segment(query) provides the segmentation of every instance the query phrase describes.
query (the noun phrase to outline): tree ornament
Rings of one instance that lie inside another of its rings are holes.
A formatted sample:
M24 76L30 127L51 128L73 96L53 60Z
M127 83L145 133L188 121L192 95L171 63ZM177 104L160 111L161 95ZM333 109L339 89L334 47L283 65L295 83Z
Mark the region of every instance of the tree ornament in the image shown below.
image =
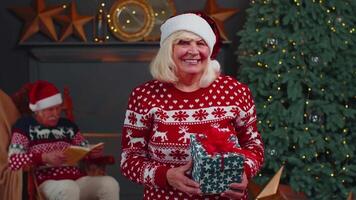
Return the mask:
M323 125L325 121L325 117L324 113L319 112L315 110L308 110L307 113L307 117L309 122L316 124Z
M210 16L212 18L213 18L216 23L219 30L221 36L224 41L228 40L227 34L225 32L224 26L224 22L229 18L231 17L239 11L239 9L235 8L221 8L217 6L216 0L207 0L204 10L204 12Z
M52 18L64 10L63 6L57 5L59 6L53 6L49 8L45 6L45 0L33 0L33 7L14 7L9 9L14 12L18 17L25 21L25 23L20 41L19 43L22 43L32 36L38 32L41 32L46 35L52 40L57 41L58 39L54 24Z
M270 46L277 45L278 45L278 40L274 38L268 38L267 40L267 44L272 45Z
M320 60L318 56L315 56L311 57L311 59L312 63L317 64L318 64Z
M74 33L74 35L75 35L81 39L81 40L86 42L87 40L83 26L87 23L93 19L93 16L82 16L78 14L76 2L73 0L70 7L70 11L69 15L63 15L55 16L56 21L58 21L63 27L62 35L60 39L60 41L64 41L67 37Z
M277 151L274 149L267 149L267 153L272 156L277 156Z

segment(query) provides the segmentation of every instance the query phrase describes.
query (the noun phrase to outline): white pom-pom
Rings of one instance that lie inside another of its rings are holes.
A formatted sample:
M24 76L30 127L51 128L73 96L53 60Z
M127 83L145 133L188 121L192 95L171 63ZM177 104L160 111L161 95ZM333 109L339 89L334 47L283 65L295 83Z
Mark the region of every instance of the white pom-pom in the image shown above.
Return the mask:
M211 60L210 66L213 68L216 73L220 73L220 67L221 69L219 62L216 60Z

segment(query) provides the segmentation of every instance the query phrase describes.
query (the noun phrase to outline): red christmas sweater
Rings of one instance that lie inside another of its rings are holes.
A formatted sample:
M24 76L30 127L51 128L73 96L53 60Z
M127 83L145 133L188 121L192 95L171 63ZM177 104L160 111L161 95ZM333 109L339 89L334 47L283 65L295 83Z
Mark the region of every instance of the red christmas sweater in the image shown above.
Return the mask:
M207 196L189 196L173 188L167 183L166 174L168 169L186 164L191 158L189 147L191 134L201 133L213 127L223 130L234 131L242 148L251 152L255 156L251 157L245 156L244 169L249 179L258 172L263 162L264 156L264 147L260 135L257 130L255 105L249 89L247 86L228 76L220 76L208 87L192 92L183 92L175 88L173 84L165 83L154 80L146 83L134 89L129 100L122 133L122 144L121 167L123 175L136 182L144 185L144 199L222 199L219 195ZM243 199L247 199L247 190L245 195Z
M46 127L40 124L31 116L29 117L23 117L16 122L12 129L12 139L9 148L9 165L10 169L15 170L22 169L20 168L34 167L35 171L35 175L38 183L39 184L47 180L55 180L70 179L75 180L85 175L77 166L69 166L51 167L42 162L42 154L46 152L57 151L61 151L71 145L86 146L89 144L80 133L76 125L67 119L62 118L61 117L56 127Z

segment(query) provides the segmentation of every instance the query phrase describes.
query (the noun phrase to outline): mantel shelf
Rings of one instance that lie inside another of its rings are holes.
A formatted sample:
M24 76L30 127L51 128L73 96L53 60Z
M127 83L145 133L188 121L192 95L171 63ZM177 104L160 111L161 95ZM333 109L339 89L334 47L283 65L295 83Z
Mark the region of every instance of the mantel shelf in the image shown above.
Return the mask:
M71 43L58 43L52 42L50 43L27 43L19 44L19 47L25 49L37 60L41 62L149 62L154 58L159 47L159 42L121 42L99 43L79 43L75 42ZM223 47L230 44L232 42L223 42Z

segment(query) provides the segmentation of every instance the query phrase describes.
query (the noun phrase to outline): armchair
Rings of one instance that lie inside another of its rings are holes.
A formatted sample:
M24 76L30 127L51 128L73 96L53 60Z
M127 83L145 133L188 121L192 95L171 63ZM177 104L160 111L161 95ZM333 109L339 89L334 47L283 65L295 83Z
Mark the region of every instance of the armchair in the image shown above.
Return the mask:
M105 173L105 166L109 164L115 164L114 156L102 156L94 159L88 158L83 160L79 165L87 174L91 176L104 175ZM24 85L18 91L11 96L14 103L22 116L32 114L32 112L28 106L28 94L30 87L29 83ZM37 199L40 200L45 199L41 193L38 188L34 174L34 169L30 168L31 169L24 169L27 173L27 189L28 199L31 200ZM65 87L63 93L63 111L67 119L74 121L73 108L72 100L67 87Z

